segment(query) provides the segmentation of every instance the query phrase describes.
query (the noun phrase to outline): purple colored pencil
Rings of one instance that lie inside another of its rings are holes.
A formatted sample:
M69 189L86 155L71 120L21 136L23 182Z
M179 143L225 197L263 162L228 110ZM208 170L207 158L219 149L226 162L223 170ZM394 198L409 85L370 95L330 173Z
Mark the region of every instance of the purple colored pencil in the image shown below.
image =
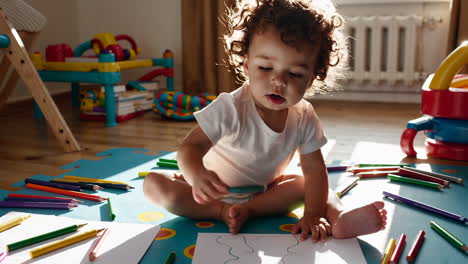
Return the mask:
M77 203L71 199L51 199L37 198L33 198L15 197L7 197L3 200L6 201L14 201L33 202L39 202L58 203Z
M468 222L468 218L467 218L463 216L452 213L439 208L434 207L430 205L419 202L411 199L394 194L383 191L383 195L392 199L396 201L400 202L429 211L446 217L464 223Z
M63 189L68 190L76 191L80 191L81 190L80 186L65 184L53 182L44 181L32 179L25 179L25 183L37 184L38 185L46 186Z
M327 171L330 172L345 171L351 166L327 166Z
M37 202L32 202L12 201L0 201L0 208L32 208L53 209L63 209L68 210L72 208L78 206L73 204L67 203L57 203Z

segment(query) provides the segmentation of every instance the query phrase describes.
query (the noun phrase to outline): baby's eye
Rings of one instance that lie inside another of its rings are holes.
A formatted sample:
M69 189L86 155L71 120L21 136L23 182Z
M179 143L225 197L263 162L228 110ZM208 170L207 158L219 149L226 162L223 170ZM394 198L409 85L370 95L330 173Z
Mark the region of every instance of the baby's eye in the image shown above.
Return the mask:
M289 75L293 78L302 78L303 76L303 74L291 72L289 72Z
M272 67L267 67L259 66L259 69L262 71L271 71L272 69Z

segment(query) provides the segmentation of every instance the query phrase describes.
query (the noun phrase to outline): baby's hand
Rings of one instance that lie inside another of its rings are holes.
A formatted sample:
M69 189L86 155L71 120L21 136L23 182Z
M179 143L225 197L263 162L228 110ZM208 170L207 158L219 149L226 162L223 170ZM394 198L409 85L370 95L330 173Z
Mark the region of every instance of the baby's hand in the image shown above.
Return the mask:
M321 241L325 240L329 235L330 237L331 233L331 226L326 219L322 217L312 216L305 214L296 224L294 228L292 233L297 234L300 230L301 232L300 240L306 240L310 233L313 241L316 242L320 240Z
M228 187L225 183L221 181L216 173L207 169L205 172L198 175L194 179L192 187L192 191L194 199L197 203L201 204L205 204L215 200L219 199L228 193Z

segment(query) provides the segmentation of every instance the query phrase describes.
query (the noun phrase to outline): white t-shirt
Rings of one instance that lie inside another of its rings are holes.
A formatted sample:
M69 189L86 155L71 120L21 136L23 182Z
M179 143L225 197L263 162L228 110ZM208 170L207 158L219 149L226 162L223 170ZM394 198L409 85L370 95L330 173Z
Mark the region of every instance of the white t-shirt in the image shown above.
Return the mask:
M199 125L211 141L213 145L204 157L203 161L206 168L217 173L221 180L229 186L265 185L270 183L277 177L281 175L291 160L296 150L303 154L311 153L321 148L327 141L319 120L311 104L304 99L289 109L285 129L279 133L272 130L265 124L257 111L250 93L248 82L238 89L230 93L222 93L210 104L201 110L193 113Z

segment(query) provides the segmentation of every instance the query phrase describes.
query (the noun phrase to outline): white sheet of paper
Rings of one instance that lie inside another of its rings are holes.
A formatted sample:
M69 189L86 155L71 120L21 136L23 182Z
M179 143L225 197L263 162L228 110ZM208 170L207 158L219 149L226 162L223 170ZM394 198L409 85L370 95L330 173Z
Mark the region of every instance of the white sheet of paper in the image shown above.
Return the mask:
M352 264L366 263L357 239L330 239L324 242L320 242L314 243L310 240L300 241L299 236L295 236L291 234L240 234L234 235L226 233L199 233L197 239L194 257L192 264L221 263L263 264L284 263L292 264L317 263L330 263L337 264L354 263Z
M137 263L142 257L159 231L160 226L141 224L115 223L111 222L89 221L51 215L30 214L30 218L25 220L19 225L0 233L0 250L5 251L7 245L14 242L76 224L82 224L86 223L88 224L75 232L71 233L22 248L10 252L5 260L5 263L75 263L91 263L95 264L112 263ZM44 255L37 258L31 259L29 253L32 249L87 231L102 228L109 228L107 236L99 248L97 258L94 262L90 262L88 256L92 247L100 236L90 238ZM0 223L16 216L28 215L27 213L11 212L0 218Z

